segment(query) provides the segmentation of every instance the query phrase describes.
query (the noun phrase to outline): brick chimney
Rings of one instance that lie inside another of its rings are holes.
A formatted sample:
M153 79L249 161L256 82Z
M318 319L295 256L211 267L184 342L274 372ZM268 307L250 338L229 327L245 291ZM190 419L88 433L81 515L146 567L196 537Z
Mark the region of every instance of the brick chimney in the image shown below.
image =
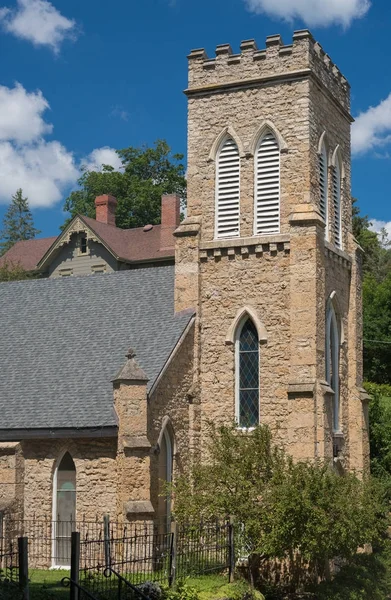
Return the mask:
M114 226L116 225L115 220L115 216L117 201L115 197L107 194L96 197L95 201L96 213L96 220L99 222Z
M173 233L180 223L180 196L176 194L168 194L162 196L161 201L161 250L170 249L174 248L174 242Z

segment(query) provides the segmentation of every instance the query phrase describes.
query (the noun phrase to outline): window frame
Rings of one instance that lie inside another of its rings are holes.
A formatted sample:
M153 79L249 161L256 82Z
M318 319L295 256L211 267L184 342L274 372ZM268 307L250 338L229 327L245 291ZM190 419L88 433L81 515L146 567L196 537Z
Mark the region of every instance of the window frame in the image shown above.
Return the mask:
M214 240L223 240L240 238L241 224L241 161L239 145L233 136L227 133L224 137L219 146L216 154L215 167L215 212L214 235ZM236 145L238 164L238 233L233 235L232 234L226 235L219 234L219 196L220 188L219 184L220 164L220 156L224 147L229 140Z
M254 193L253 216L253 236L259 236L278 235L281 231L281 150L279 138L273 130L267 128L260 136L256 145L254 153L254 159L253 163L254 167ZM265 138L270 135L274 137L278 150L278 224L277 230L270 232L264 232L258 233L258 227L259 223L257 214L258 202L258 156L259 150Z
M328 152L326 144L324 139L322 139L319 153L318 154L318 169L319 179L320 201L319 208L321 216L324 221L326 226L325 229L325 237L326 241L329 241L329 167ZM321 161L324 160L324 186L322 191L321 175ZM324 214L325 212L324 220L322 214L322 192L325 194L324 203Z
M258 426L260 423L260 348L260 342L258 330L256 325L251 317L247 315L244 315L237 327L235 335L235 343L234 347L235 357L235 369L234 373L235 379L235 421L238 430L247 431L251 431L255 429L255 426L245 427L240 424L240 400L241 402L240 393L241 390L240 385L240 340L242 331L245 324L249 321L251 322L256 332L257 336L258 366Z
M340 329L335 309L333 303L329 301L327 306L326 321L325 352L326 350L325 375L327 383L333 392L332 419L332 424L333 434L337 434L341 433L340 402ZM335 374L337 374L337 380L335 383Z
M339 151L337 149L334 162L332 179L333 193L333 216L334 214L332 233L332 237L334 244L338 249L343 250L343 240L342 217L343 189L343 166ZM339 221L337 228L337 216Z

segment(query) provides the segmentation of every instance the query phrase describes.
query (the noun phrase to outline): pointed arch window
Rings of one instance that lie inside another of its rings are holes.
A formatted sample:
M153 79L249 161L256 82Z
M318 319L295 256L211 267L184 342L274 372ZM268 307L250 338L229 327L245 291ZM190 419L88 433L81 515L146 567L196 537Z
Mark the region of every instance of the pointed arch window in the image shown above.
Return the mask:
M334 242L337 247L340 248L342 247L342 229L341 207L342 185L342 167L339 155L338 157L337 155L333 172L333 191L334 219L333 228Z
M258 425L260 416L259 412L259 339L257 330L253 322L250 318L246 318L241 324L238 329L235 342L236 364L236 420L240 428L250 428Z
M339 432L340 428L340 382L339 365L340 335L336 313L332 302L329 301L326 316L326 380L333 392L333 406L332 415L334 432Z
M165 533L171 518L171 497L165 488L166 484L171 484L173 476L173 438L169 427L166 425L161 436L161 440L159 446L159 488L158 507L159 525Z
M325 236L328 240L328 162L326 146L323 140L321 147L321 150L319 154L319 174L320 196L320 211L322 218L326 224Z
M53 515L54 533L53 566L60 566L69 567L71 558L71 533L74 529L76 514L76 468L73 459L68 451L63 456L56 469L54 474L53 497Z
M280 150L278 142L274 134L269 131L262 136L258 144L255 154L255 206L254 231L255 235L270 234L279 233L280 229Z
M225 238L238 237L240 234L240 159L238 147L232 137L228 137L223 141L218 153L216 164L217 168L216 179L215 238Z

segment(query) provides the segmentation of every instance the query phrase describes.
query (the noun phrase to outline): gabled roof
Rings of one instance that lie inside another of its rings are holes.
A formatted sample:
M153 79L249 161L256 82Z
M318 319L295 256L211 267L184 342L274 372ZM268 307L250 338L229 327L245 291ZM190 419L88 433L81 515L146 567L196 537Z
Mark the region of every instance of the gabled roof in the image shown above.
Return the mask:
M6 264L10 266L15 265L21 265L25 270L30 271L35 270L38 263L58 237L49 237L47 238L35 239L16 242L0 259L0 267Z
M50 431L56 436L59 430L97 430L96 436L116 427L116 418L113 407L113 379L124 364L129 347L135 348L138 363L148 378L148 390L152 387L193 316L192 310L174 315L174 266L164 266L130 270L97 276L34 280L0 283L0 440L31 436Z
M73 232L87 228L95 239L104 245L111 254L118 260L129 263L136 262L155 261L173 259L174 255L174 238L172 234L172 248L161 250L161 225L157 225L146 228L121 229L78 214L59 236L18 242L6 253L0 259L0 266L5 263L14 264L20 264L25 270L44 270L54 257L69 240Z

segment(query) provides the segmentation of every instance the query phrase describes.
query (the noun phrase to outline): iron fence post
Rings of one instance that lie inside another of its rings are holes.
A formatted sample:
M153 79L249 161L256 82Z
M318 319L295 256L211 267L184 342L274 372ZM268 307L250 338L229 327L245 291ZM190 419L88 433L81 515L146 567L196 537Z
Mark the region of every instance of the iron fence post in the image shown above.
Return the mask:
M171 523L170 544L169 566L168 577L168 583L170 588L174 584L176 576L176 554L177 532L177 523L174 519Z
M228 523L228 539L229 561L229 582L232 583L234 579L235 565L235 555L234 532L234 522L231 516Z
M70 577L71 581L70 586L70 600L78 600L79 595L79 591L77 586L79 583L79 577L80 555L80 532L71 532L71 566Z
M29 600L29 592L28 569L28 537L18 537L18 548L19 570L19 586L22 593L22 600Z
M104 543L105 563L106 567L111 566L111 562L110 539L110 519L109 515L104 515L103 519L104 529Z

